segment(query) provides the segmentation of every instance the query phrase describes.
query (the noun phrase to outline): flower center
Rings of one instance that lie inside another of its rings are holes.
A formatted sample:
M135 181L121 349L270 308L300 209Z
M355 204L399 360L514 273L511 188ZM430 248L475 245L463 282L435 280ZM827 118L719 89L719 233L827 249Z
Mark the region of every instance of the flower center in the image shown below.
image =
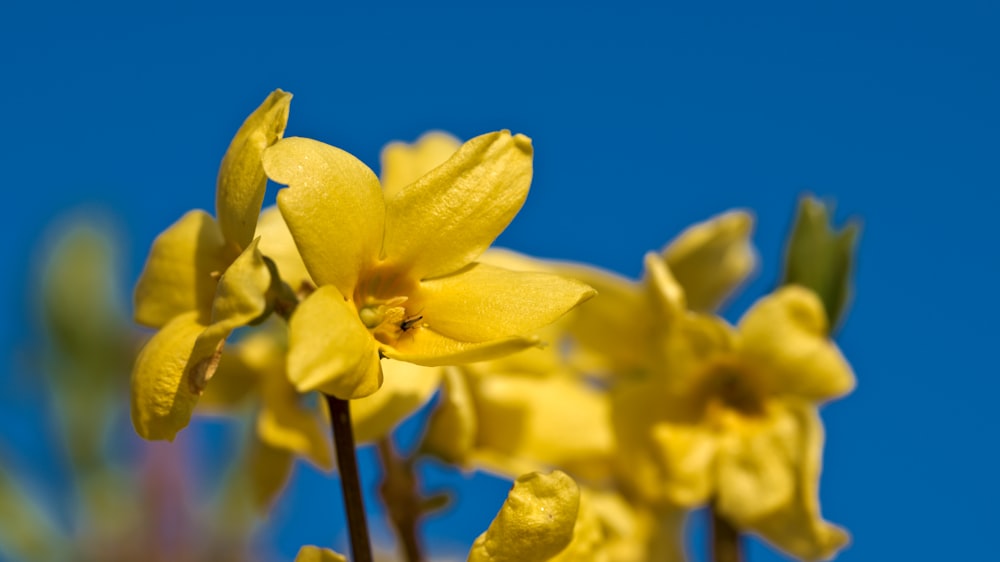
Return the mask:
M384 344L393 346L406 334L421 327L422 315L411 310L413 304L407 295L412 295L417 283L405 275L379 263L366 274L358 285L354 295L354 301L358 307L359 318L376 340Z
M759 377L753 371L745 366L732 361L718 361L704 372L700 386L700 393L710 417L724 416L726 412L735 413L742 417L760 417L764 415L766 406L766 396Z

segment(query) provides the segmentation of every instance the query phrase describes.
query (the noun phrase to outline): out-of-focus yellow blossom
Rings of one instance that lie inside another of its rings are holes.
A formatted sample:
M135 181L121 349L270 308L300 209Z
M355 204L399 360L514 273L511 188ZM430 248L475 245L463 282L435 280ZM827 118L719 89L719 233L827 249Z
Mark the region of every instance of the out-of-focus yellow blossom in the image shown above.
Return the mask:
M347 558L330 549L307 545L302 547L295 558L295 562L347 562Z
M319 288L299 304L290 321L289 377L300 391L319 390L345 400L373 394L382 384L381 356L431 366L489 359L537 344L537 339L524 336L549 323L595 293L590 287L551 274L514 272L474 262L510 221L525 200L531 176L531 146L528 138L503 131L469 140L448 160L414 182L385 196L375 174L356 158L332 146L304 138L286 138L264 152L264 167L271 179L290 186L278 193L278 203L309 273Z
M217 368L224 340L237 327L246 325L266 314L270 303L267 294L272 285L272 275L253 236L267 180L260 162L262 152L282 136L287 119L291 95L277 89L247 119L234 137L221 163L216 192L217 220L204 211L190 211L155 240L135 292L135 318L138 323L159 329L142 350L133 369L132 384L132 420L136 430L143 438L172 440L178 430L187 425L196 402Z
M570 336L568 361L577 369L592 375L631 375L647 372L660 362L656 352L670 319L656 311L662 310L660 295L648 270L642 281L633 281L602 269L573 263L532 260L509 252L491 251L489 259L507 263L519 263L518 269L551 272L580 280L594 288L601 296L574 310L559 325ZM724 213L686 229L665 247L660 257L675 273L679 291L687 294L685 307L705 311L714 309L745 281L756 267L757 257L750 239L754 220L748 212L736 210Z
M517 478L502 508L487 530L475 540L468 558L469 562L544 562L553 559L571 543L576 525L580 502L580 491L573 479L559 470L548 474L530 473Z
M538 363L545 364L551 348L521 352L511 357L522 364L504 359L458 367L447 367L442 397L429 422L423 445L425 451L459 466L483 468L512 477L525 472L561 468L587 480L599 480L609 476L615 441L610 426L610 403L602 392L585 384L576 376L565 371L532 372L529 357L538 357Z
M663 344L663 370L645 379L616 389L613 413L619 445L619 473L633 494L651 503L693 507L711 502L722 516L741 529L758 533L781 549L803 559L828 559L847 543L847 533L820 518L817 496L822 447L822 427L816 411L817 404L847 394L854 386L853 371L827 335L827 323L822 304L812 292L798 286L785 287L757 302L734 328L717 318L683 311L683 293L657 255L647 258L647 268L660 291L662 307L675 315Z
M404 188L446 161L461 147L462 143L456 138L444 132L432 131L423 135L413 144L396 141L384 146L381 155L381 184L386 198L391 197Z

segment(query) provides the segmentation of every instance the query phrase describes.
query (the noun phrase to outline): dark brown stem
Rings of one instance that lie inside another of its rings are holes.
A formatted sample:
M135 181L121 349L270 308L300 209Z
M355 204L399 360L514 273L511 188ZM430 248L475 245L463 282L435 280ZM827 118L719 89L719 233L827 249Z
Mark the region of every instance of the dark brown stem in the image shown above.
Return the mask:
M339 469L353 557L353 562L372 562L372 555L362 495L353 434L350 416L350 402L328 395L327 400L330 412L334 438L334 445Z
M424 559L417 531L417 522L422 510L422 502L416 491L416 479L414 475L412 459L403 459L398 456L388 438L381 438L377 443L379 454L384 468L385 474L380 490L384 502L402 547L407 562L420 562Z
M719 514L715 505L710 505L709 510L711 521L710 539L711 561L716 562L743 562L742 547L739 531L727 520Z

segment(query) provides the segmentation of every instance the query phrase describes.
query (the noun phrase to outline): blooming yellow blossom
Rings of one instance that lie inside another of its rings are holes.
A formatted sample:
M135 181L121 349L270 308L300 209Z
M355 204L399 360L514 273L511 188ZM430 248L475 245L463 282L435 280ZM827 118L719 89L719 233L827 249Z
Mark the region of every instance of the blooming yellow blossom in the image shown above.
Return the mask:
M431 366L488 359L537 344L535 338L523 336L551 322L594 293L591 287L550 274L513 272L474 261L509 223L526 198L531 176L531 143L526 137L504 131L480 136L465 143L449 160L394 193L384 194L374 173L348 152L305 138L285 138L264 152L264 167L271 179L290 186L278 193L278 204L317 290L299 304L290 321L289 377L300 391L318 390L346 400L373 394L382 384L381 356Z
M347 562L347 558L330 549L307 545L302 547L295 558L295 562Z
M232 330L261 318L268 310L267 292L272 286L271 272L253 236L267 180L260 162L262 151L282 136L286 124L291 95L277 89L247 119L234 137L221 163L216 192L217 220L203 211L191 211L157 238L135 290L135 318L138 323L160 329L145 346L137 359L132 375L132 418L136 431L146 439L172 439L178 430L187 425L194 406L218 365L224 340Z
M517 478L503 506L487 531L477 538L469 554L468 562L545 562L551 560L567 547L572 540L580 503L580 491L574 480L559 470L548 474L530 473Z
M847 533L820 518L817 495L822 448L822 427L815 408L824 401L842 396L853 388L854 378L849 365L827 336L827 324L822 304L813 292L791 285L761 300L746 313L735 330L719 318L681 311L683 294L659 256L647 257L647 267L661 292L663 307L675 314L663 343L663 371L617 389L613 412L620 449L618 457L620 475L634 494L650 502L692 507L712 502L720 514L742 530L757 532L778 547L802 559L828 559L848 542Z

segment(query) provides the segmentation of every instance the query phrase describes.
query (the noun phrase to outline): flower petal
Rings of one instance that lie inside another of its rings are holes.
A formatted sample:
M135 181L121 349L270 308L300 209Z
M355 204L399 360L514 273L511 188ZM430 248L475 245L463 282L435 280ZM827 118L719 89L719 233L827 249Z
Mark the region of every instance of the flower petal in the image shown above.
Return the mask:
M259 238L251 242L247 247L225 272L219 280L212 306L212 317L213 329L232 331L236 328L250 324L268 312L268 303L267 294L272 282L272 275L257 247Z
M540 341L534 337L513 337L480 342L464 342L439 334L428 328L418 328L408 332L406 336L398 341L394 347L384 346L380 348L382 355L388 358L429 366L441 366L456 365L498 358L522 350L539 345Z
M707 312L715 310L738 287L745 282L756 266L757 256L750 239L753 229L753 216L745 211L730 211L687 228L664 249L663 255L671 271L687 297L688 306L693 310Z
M265 191L267 178L262 167L261 158L264 150L282 137L286 126L292 95L279 89L271 93L264 101L245 121L232 140L222 161L217 182L216 203L219 224L226 240L236 248L243 251L252 240Z
M828 339L826 318L822 303L810 290L796 286L786 286L759 301L742 318L739 325L747 358L758 364L760 372L769 375L774 393L798 396L813 401L823 401L841 396L851 391L855 383L851 368L834 343Z
M151 440L172 440L178 431L188 424L194 407L209 378L213 375L221 353L221 340L213 337L205 337L206 327L200 323L196 310L174 318L150 339L139 353L132 373L131 392L131 418L136 431L141 437Z
M452 273L475 260L507 226L521 207L527 195L532 173L532 151L530 140L522 135L511 136L507 130L477 137L467 142L447 161L405 188L397 191L386 201L386 228L382 256L394 266L411 273L414 278L423 279Z
M466 374L456 367L448 367L443 370L443 383L441 397L435 406L430 416L424 438L421 444L421 452L436 456L448 463L466 467L475 442L478 425L475 407Z
M656 253L648 252L644 259L645 271L643 283L649 296L649 301L655 308L654 312L657 316L658 322L668 329L682 320L688 308L685 292L674 276L664 259Z
M294 460L294 456L287 450L275 447L254 438L251 444L246 464L249 475L254 505L262 513L266 513L272 506L277 497L285 487L290 478Z
M574 480L561 471L554 471L550 474L530 473L517 478L502 508L486 532L477 538L468 557L469 562L543 562L559 554L571 541L579 510L580 491Z
M442 377L442 369L438 367L425 367L401 361L387 361L382 364L384 382L380 390L370 396L352 401L351 406L352 421L356 443L372 442L386 436L402 421L426 403L439 385Z
M361 322L356 311L333 286L322 286L298 305L289 322L288 377L301 393L317 390L345 400L364 397L375 392L382 385L382 373L374 339Z
M317 547L315 546L307 545L301 547L296 557L294 562L347 562L347 558L330 549Z
M672 504L691 508L705 503L715 490L716 483L712 469L716 461L718 447L717 440L709 429L694 425L674 424L663 422L655 425L652 430L652 436L663 470L665 495Z
M421 136L415 143L393 142L384 147L381 154L381 175L382 187L387 199L399 191L444 162L458 150L462 143L450 134L438 131L431 131Z
M278 205L312 278L320 285L333 284L343 295L352 296L360 273L377 259L382 243L385 221L385 209L381 188L375 174L357 158L342 150L311 139L285 138L264 151L263 166L271 180L290 186L277 194Z
M591 287L577 281L546 273L512 271L480 263L474 263L459 273L423 282L413 300L412 306L423 316L422 323L437 332L461 341L478 342L511 336L529 334L553 322L572 308L597 294Z
M212 217L203 211L196 210L189 212L157 237L153 244L147 261L137 283L134 297L136 322L151 327L161 327L176 316L191 311L198 311L203 314L203 321L207 322L215 294L218 275L223 272L236 256L226 244L218 225Z
M788 412L797 419L799 443L795 450L796 486L793 500L782 509L749 524L749 530L757 532L778 548L804 560L824 560L832 558L851 541L849 535L845 530L822 519L818 499L818 490L823 441L823 428L814 408L803 405L791 405Z
M726 433L722 438L716 466L718 474L718 486L716 504L720 513L738 527L744 527L752 522L787 506L793 499L797 476L794 461L801 438L800 433L801 429L793 418L782 408L772 404L768 409L765 419L747 422L747 426Z
M258 221L256 235L260 238L259 249L262 254L272 260L277 267L282 280L290 286L292 290L297 292L306 286L311 287L315 286L298 251L291 233L277 206L264 209Z

